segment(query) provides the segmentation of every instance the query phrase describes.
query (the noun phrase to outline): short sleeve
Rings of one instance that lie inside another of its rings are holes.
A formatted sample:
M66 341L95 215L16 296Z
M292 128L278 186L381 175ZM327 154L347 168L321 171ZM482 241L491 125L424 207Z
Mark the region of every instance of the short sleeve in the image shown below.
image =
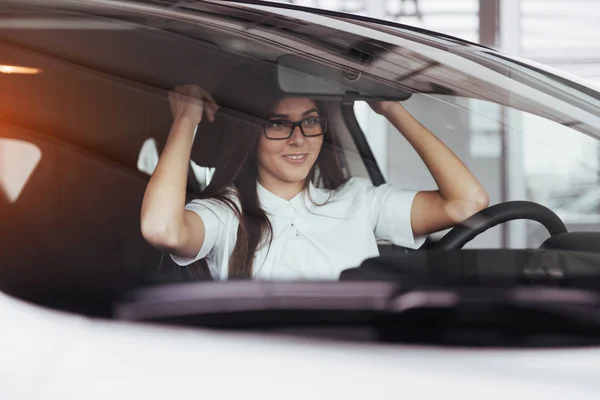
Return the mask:
M221 201L212 199L196 199L186 205L184 209L192 211L200 216L205 226L205 236L203 244L198 254L192 258L180 257L170 254L173 261L181 266L186 266L198 260L206 257L210 258L211 254L225 243L225 235L228 235L227 229L231 226L232 219L237 218L231 208Z
M414 249L419 248L425 241L426 237L415 237L412 229L411 220L411 210L417 191L399 189L389 184L385 184L375 187L370 182L366 181L365 193L367 206L368 207L376 238L390 241L396 245Z

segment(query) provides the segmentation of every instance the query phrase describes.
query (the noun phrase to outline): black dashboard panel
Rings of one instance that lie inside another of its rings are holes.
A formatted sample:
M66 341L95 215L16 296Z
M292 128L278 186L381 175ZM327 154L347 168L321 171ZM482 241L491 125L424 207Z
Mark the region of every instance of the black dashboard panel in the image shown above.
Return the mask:
M488 287L534 285L553 285L592 289L600 289L600 252L544 249L505 250L435 250L390 254L366 260L359 267L346 270L341 273L340 281L399 281L407 288L427 286L450 287Z
M600 232L571 232L562 234L555 235L546 240L540 247L542 249L567 250L576 251L595 252L600 253Z

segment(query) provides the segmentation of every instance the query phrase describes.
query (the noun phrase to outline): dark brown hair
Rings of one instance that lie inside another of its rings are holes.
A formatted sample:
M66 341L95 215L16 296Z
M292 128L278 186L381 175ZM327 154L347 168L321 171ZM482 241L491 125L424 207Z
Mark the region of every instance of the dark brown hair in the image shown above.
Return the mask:
M215 97L223 109L217 113L217 119L220 119L221 155L215 167L215 172L209 185L198 197L218 200L230 207L239 219L237 238L229 263L229 278L252 278L254 256L258 247L264 245L270 245L272 237L272 227L266 214L260 206L257 190L257 181L258 175L256 154L258 141L262 132L262 122L267 118L278 101L284 97L273 81L273 75L264 70L244 70L240 73L238 68L236 74L215 92ZM332 131L328 128L324 134L322 148L305 181L305 188L308 188L310 181L321 187L336 190L347 181L340 164L340 148ZM325 104L316 102L319 115L328 118ZM235 77L240 75L244 77L242 82Z
M229 264L228 278L252 278L254 254L259 246L270 244L273 229L266 214L261 208L257 191L257 167L256 152L258 139L262 132L262 126L242 121L232 121L223 127L229 131L223 133L223 152L209 186L197 197L220 200L234 211L239 220L236 243ZM333 133L328 129L324 135L322 148L305 182L305 189L311 181L321 187L336 190L347 181L341 168L339 148ZM327 117L322 104L318 104L319 115Z

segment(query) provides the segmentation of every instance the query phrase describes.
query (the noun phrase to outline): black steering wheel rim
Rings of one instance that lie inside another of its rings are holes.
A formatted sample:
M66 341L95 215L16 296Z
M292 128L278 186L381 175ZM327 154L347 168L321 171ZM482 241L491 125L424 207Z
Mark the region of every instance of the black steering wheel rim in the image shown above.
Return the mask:
M536 221L545 227L551 236L553 236L567 232L567 228L558 215L548 208L537 203L526 201L512 201L494 205L483 210L467 219L462 223L456 226L441 239L430 248L436 250L453 250L460 249L466 244L480 234L498 225L509 221L526 219Z

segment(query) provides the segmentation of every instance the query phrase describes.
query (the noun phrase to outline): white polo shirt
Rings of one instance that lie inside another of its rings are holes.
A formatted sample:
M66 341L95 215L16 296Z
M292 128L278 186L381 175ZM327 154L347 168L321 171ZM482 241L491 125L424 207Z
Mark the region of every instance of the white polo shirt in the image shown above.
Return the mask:
M288 201L275 195L257 183L259 201L272 224L273 232L272 242L256 249L252 276L257 279L284 280L310 279L315 280L333 280L338 278L342 270L360 265L363 260L379 255L377 240L387 240L397 245L412 248L419 248L425 238L415 239L411 227L410 214L413 201L417 192L397 189L388 184L375 187L365 178L352 178L337 191L317 188L311 184L309 188L310 198L305 191ZM203 199L191 201L185 208L196 212L203 220L206 230L204 244L195 258L172 257L177 264L184 266L205 257L214 280L225 280L228 276L228 263L236 242L239 221L231 209L217 200Z

